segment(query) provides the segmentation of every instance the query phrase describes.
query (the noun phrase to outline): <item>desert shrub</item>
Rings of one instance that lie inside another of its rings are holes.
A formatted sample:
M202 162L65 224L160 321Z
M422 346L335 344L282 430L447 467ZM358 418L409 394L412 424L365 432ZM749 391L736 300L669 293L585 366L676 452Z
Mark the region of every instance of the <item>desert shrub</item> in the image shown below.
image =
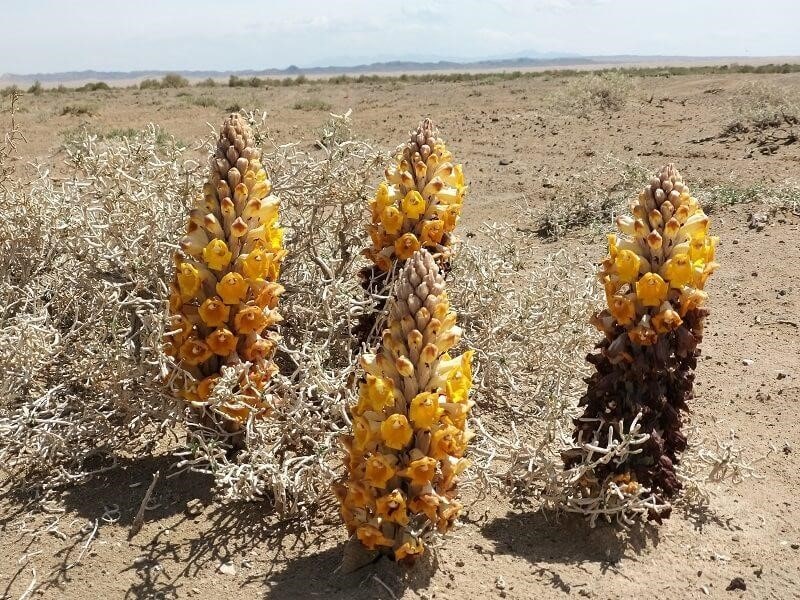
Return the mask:
M160 83L160 88L181 88L189 86L189 80L179 74L171 73L163 76Z
M210 77L203 80L199 81L194 85L197 87L205 87L209 88L216 87L218 83L212 78Z
M96 113L96 109L94 106L85 104L78 104L74 105L67 105L62 108L60 114L62 116L92 116Z
M731 102L733 118L726 131L734 133L737 129L746 131L750 129L763 130L787 124L797 124L800 120L800 95L786 88L757 82L750 82L738 90Z
M576 174L563 184L557 187L554 197L546 203L542 209L534 211L526 207L522 207L522 213L534 222L536 231L541 237L556 239L564 236L568 232L576 229L610 223L614 214L630 200L635 192L647 179L648 173L642 164L636 162L626 163L611 156L607 156L604 161L582 172Z
M138 86L140 90L153 89L161 89L161 82L155 79L148 78L141 81Z
M41 95L45 91L40 81L37 80L28 88L27 93L37 96Z
M191 174L196 165L179 161L181 148L157 149L158 128L152 127L135 139L106 143L89 134L66 147L66 167L70 175L61 185L53 182L42 169L30 184L16 186L0 200L5 217L0 224L0 239L4 240L0 268L0 368L3 374L0 380L0 431L4 441L0 450L0 462L11 477L33 477L29 481L46 487L78 480L111 464L116 451L127 450L141 453L152 447L170 418L161 389L164 283L171 266L170 249L175 230L184 219L187 202L198 192Z
M305 111L329 111L332 107L330 103L324 101L317 98L313 98L309 99L305 99L294 102L293 109Z
M197 97L193 97L190 102L194 105L205 108L214 107L218 107L218 103L216 99L209 95L202 95Z
M556 96L555 101L556 108L567 113L582 117L586 117L593 112L598 111L609 113L622 110L628 102L632 89L632 84L630 78L618 72L605 72L605 73L585 75L573 80Z
M89 82L75 89L77 90L75 91L84 92L107 91L111 89L107 83L103 82Z

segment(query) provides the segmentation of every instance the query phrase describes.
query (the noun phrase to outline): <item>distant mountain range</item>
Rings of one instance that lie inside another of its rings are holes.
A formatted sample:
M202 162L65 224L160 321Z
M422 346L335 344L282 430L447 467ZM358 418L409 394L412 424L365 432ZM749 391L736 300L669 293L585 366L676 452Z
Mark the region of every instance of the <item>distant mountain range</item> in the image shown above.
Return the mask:
M605 65L658 64L663 66L678 64L722 64L734 62L747 63L786 62L799 61L798 57L708 57L623 55L625 56L548 56L539 58L521 57L498 59L489 59L465 62L447 60L433 61L390 61L352 66L302 67L290 66L284 69L275 68L259 70L217 71L185 70L146 70L122 72L93 70L52 73L18 74L7 73L0 76L0 86L15 84L19 85L30 84L37 80L46 85L83 83L90 81L104 81L108 83L129 83L148 78L159 78L170 73L176 73L192 80L209 78L223 79L233 75L240 77L295 77L301 75L316 77L342 74L409 73L440 71L478 71L517 70L541 68L589 68Z

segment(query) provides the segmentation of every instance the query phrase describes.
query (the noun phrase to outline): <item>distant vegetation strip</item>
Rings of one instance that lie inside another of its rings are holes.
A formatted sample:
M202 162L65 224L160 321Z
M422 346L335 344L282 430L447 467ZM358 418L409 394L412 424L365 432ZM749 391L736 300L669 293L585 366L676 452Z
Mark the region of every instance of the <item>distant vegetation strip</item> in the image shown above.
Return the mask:
M127 87L119 86L115 89L163 89L193 87L249 87L253 88L298 86L309 83L338 85L345 84L401 82L423 83L434 82L458 82L499 81L526 78L555 77L574 77L590 74L615 73L632 77L664 77L694 75L754 74L783 74L800 72L800 64L794 63L751 65L733 63L724 65L645 67L623 67L592 69L550 69L534 71L458 72L447 73L435 72L393 75L352 75L342 74L328 77L310 78L304 75L293 77L242 77L231 74L226 85L210 77L192 84L187 78L177 74L168 74L160 79L145 79L138 83ZM51 88L45 87L37 80L26 92L33 94L75 92L91 92L113 89L103 81L87 83L79 87L69 87L62 85ZM4 97L15 91L20 91L16 84L3 88L0 92Z

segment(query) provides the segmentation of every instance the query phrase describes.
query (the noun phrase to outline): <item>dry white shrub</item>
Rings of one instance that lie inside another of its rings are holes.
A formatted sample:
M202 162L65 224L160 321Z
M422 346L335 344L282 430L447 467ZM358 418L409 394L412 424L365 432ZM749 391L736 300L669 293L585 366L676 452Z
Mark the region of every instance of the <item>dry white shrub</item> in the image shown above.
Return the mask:
M11 184L0 200L0 317L0 468L16 476L38 471L45 487L79 479L109 464L102 460L123 449L138 452L151 447L170 421L158 379L163 361L160 348L164 286L175 228L183 220L187 202L194 193L194 164L180 162L181 149L174 146L156 152L157 128L151 127L134 138L108 145L87 133L75 143L66 146L68 177L59 183L42 167L35 167L36 177L30 184Z

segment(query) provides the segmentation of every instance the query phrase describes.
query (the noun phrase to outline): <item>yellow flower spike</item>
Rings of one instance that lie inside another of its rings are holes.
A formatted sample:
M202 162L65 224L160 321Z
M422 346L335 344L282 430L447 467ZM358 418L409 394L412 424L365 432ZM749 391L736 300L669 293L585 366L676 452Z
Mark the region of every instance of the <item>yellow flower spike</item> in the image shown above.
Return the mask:
M379 546L393 546L394 540L385 536L382 531L373 525L369 524L362 524L356 530L356 535L360 542L369 550L374 550Z
M227 356L235 351L239 339L230 330L223 328L218 328L206 338L206 343L211 351L216 354L222 356Z
M181 263L178 270L177 278L181 299L185 302L191 300L199 291L201 282L198 269L189 263Z
M225 119L210 163L210 170L200 198L190 211L185 235L181 240L175 258L176 272L170 286L170 316L189 320L193 326L192 332L168 336L165 351L179 361L175 375L170 380L176 396L190 401L203 427L219 427L227 433L236 433L252 414L263 419L269 412L260 400L261 392L278 369L272 360L279 339L274 332L264 333L265 328L280 322L281 317L276 309L283 287L275 282L284 256L282 229L278 226L279 198L270 196L271 184L257 157L259 153L248 125L240 115L234 114ZM240 369L240 378L231 389L236 399L214 405L214 412L225 417L225 423L212 422L202 405L209 401L211 389L225 367ZM236 445L243 440L236 436Z
M685 254L677 254L668 260L664 268L664 275L671 288L679 289L692 282L694 278L694 269L689 255Z
M432 255L423 248L409 258L399 273L393 296L389 301L387 323L375 354L362 355L361 364L366 373L359 386L358 403L351 407L353 433L342 438L347 455L345 462L346 475L336 489L364 487L375 492L374 504L367 505L365 498L339 491L340 512L351 534L363 525L374 525L393 539L391 550L401 550L394 556L410 563L423 549L423 543L436 530L443 532L452 526L456 516L457 477L469 462L462 459L472 434L466 425L472 403L468 397L472 379L472 350L452 358L447 352L460 335L455 312L450 308L442 275ZM419 151L421 157L430 152L429 145L423 143Z
M232 305L240 303L244 298L247 293L248 287L248 283L241 274L234 272L229 272L217 283L216 288L217 293L222 299L225 304Z
M237 333L245 335L252 333L260 333L267 325L267 318L261 308L257 306L249 306L240 310L235 316L234 323Z
M658 306L666 299L669 288L667 284L658 274L650 272L642 276L636 284L636 296L644 306Z
M386 520L403 526L408 525L409 521L405 499L401 491L396 489L389 493L376 499L376 516Z
M426 201L418 191L414 190L408 192L401 202L401 206L404 216L411 219L418 219L425 213L427 206Z
M437 460L431 457L426 456L410 462L408 467L399 472L398 475L410 479L412 484L416 486L423 486L432 481L436 473Z
M605 287L607 307L593 315L590 322L605 335L587 361L596 369L580 402L584 412L573 421L575 446L563 454L566 470L585 472L573 491L585 506L591 506L592 518L609 508L626 520L636 516L630 499L645 488L658 506L670 507L670 498L680 490L681 482L674 469L685 448L685 434L681 432L682 414L693 395L694 374L707 311L701 307L708 296L701 290L718 265L714 261L717 239L708 236L709 220L673 165L666 165L631 204L631 214L617 217L619 236L609 236L609 256L601 264L600 279ZM619 431L642 414L648 415L640 424L640 433L658 439L660 443L643 445L637 456L603 464L580 442L606 436L609 430ZM447 451L446 434L437 430L431 438L429 456ZM440 423L460 423L459 416L446 405ZM641 261L636 270L626 264L625 250L637 255ZM446 484L449 473L444 462L437 486ZM647 516L658 521L668 515L655 508ZM445 507L436 512L441 517Z
M637 280L639 272L641 261L640 257L632 251L626 249L618 252L614 260L615 265L619 279L624 282L631 283Z
M388 481L394 477L396 472L391 461L385 456L381 454L375 454L367 459L364 478L365 483L375 488L382 489L386 487Z
M412 401L410 407L410 419L413 424L415 429L429 429L437 422L442 410L439 405L439 393L424 392L417 395Z
M407 417L401 414L393 414L384 421L381 426L381 434L385 445L390 448L400 450L404 448L410 442L413 435L413 430L409 424Z
M439 244L442 240L445 230L445 226L444 221L438 219L434 220L423 222L420 240L423 246L431 246Z

